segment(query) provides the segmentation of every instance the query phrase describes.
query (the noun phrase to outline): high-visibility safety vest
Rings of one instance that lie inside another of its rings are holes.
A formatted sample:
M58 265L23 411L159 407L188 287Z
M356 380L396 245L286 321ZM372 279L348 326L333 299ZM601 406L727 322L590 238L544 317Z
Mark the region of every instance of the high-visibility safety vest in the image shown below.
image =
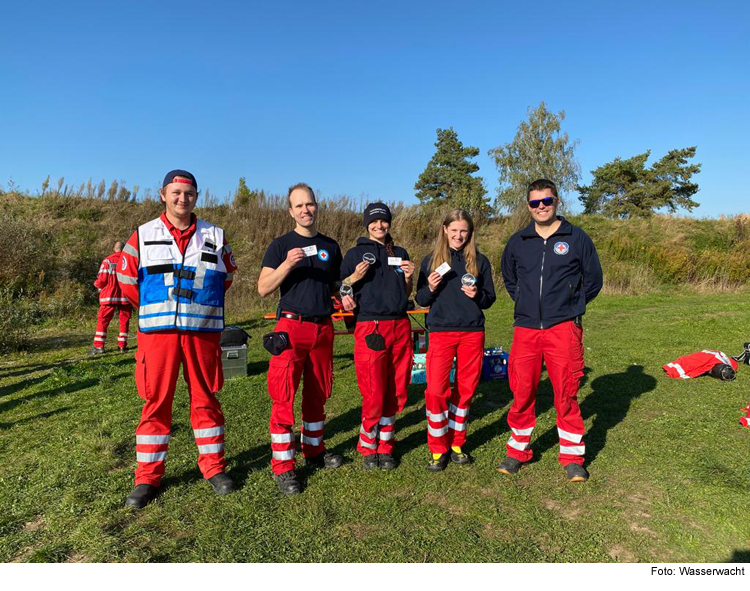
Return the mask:
M224 245L224 234L222 229L200 219L196 220L196 229L187 246L183 256L161 217L139 226L138 235L140 256L138 274L140 298L139 317L139 328L143 333L169 329L210 332L221 332L224 326L224 282L227 275L227 270L222 257Z

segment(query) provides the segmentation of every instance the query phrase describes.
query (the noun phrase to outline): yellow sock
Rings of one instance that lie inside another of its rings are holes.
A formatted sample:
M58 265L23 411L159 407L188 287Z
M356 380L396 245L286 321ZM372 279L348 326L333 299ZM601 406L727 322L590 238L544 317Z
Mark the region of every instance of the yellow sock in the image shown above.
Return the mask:
M451 450L456 453L458 454L462 453L461 447L457 446L451 446Z
M437 453L433 453L432 456L433 460L437 460L441 458L443 454Z

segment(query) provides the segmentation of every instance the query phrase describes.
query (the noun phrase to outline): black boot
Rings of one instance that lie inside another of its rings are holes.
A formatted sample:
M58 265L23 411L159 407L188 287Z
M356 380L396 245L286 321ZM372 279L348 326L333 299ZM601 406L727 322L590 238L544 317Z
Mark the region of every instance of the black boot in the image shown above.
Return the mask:
M379 465L380 469L385 470L391 470L396 468L396 463L395 459L393 455L387 454L379 454Z
M310 458L306 458L306 464L318 468L332 469L340 467L343 463L343 459L342 456L328 452L323 453Z
M288 495L297 494L301 492L302 486L296 476L294 470L290 470L278 475L274 474L274 478L276 481L279 491L283 494Z
M157 496L159 488L155 486L147 484L138 484L135 488L125 500L125 506L134 509L142 509Z
M371 470L377 468L379 464L378 459L378 454L371 454L363 457L363 469L367 471L367 470Z
M235 485L229 476L225 473L221 472L208 479L208 481L217 495L226 495L235 492Z

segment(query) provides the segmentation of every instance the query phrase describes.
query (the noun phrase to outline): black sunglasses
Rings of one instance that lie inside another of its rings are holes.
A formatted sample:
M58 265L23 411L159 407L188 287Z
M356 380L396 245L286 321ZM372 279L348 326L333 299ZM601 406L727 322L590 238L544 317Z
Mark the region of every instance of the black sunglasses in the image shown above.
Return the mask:
M533 209L537 209L540 203L546 206L550 206L554 204L555 198L553 197L547 197L540 199L528 200L528 205Z

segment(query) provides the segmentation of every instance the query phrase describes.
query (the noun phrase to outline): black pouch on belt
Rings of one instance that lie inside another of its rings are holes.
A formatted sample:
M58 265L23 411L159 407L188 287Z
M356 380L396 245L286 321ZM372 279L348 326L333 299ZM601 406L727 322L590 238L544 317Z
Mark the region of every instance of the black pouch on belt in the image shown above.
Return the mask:
M274 356L280 354L290 346L290 341L288 333L284 331L279 332L273 332L263 335L263 346Z
M709 372L711 376L722 380L723 381L731 381L735 379L736 375L735 371L730 365L724 364L715 364Z
M382 351L386 349L385 341L384 337L378 332L378 324L376 320L375 327L373 332L365 336L365 342L368 348L373 351Z

